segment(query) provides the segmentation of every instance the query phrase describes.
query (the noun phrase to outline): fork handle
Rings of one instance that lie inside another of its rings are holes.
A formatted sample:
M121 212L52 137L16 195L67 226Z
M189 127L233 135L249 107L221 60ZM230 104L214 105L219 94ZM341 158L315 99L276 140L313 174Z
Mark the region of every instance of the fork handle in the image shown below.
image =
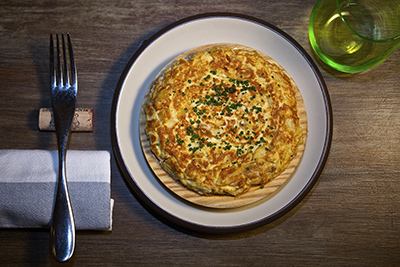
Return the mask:
M66 154L63 148L59 153L59 168L57 190L54 205L53 216L51 225L50 240L50 246L54 259L59 262L64 262L70 259L73 254L75 246L75 226L72 208L70 202L66 178L65 158Z

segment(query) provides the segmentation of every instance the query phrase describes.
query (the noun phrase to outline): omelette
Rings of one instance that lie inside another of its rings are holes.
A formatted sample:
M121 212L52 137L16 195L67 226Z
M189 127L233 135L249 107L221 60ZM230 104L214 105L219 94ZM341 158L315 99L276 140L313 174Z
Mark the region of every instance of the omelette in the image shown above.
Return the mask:
M163 170L185 187L202 195L219 195L238 196L246 192L253 186L263 186L282 173L297 154L299 145L305 141L297 108L296 92L297 88L293 80L283 68L272 59L258 51L247 47L236 45L216 45L179 57L164 68L151 85L143 105L145 116L145 131L152 152Z

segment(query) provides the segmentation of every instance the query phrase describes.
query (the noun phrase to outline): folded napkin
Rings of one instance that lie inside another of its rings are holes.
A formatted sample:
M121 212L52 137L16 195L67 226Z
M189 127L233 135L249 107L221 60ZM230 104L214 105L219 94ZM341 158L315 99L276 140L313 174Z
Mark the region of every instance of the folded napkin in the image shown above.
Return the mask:
M56 184L58 173L58 152L45 150L0 150L0 228L31 228L50 227L54 201L56 192ZM106 151L80 151L68 150L66 160L66 167L68 187L77 230L95 230L110 231L112 227L112 217L113 201L110 195L110 153Z

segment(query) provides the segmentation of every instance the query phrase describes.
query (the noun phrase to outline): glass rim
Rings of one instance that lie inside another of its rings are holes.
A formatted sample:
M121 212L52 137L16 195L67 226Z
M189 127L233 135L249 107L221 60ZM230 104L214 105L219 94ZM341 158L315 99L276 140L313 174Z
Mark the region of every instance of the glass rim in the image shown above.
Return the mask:
M362 35L357 32L350 27L347 23L345 19L342 15L341 9L340 6L340 0L336 0L338 12L340 16L341 19L348 29L358 36L359 37L365 40L373 42L390 42L395 41L398 39L400 39L400 33L397 35L391 38L381 39L372 39Z

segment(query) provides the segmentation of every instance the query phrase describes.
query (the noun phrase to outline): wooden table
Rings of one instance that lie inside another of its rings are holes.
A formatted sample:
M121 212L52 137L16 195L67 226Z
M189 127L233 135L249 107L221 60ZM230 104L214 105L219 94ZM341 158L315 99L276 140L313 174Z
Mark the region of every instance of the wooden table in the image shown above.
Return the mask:
M64 266L270 266L301 265L394 266L400 264L400 121L400 51L397 51L382 65L364 74L348 75L337 73L319 65L329 91L332 103L334 127L331 151L324 171L310 193L291 211L274 222L253 230L229 235L213 235L195 232L173 225L160 219L142 205L125 183L114 157L112 161L112 196L115 200L112 233L78 232L75 256ZM0 149L56 149L55 133L39 131L37 127L38 110L42 107L50 107L48 65L49 33L69 32L72 36L79 75L78 107L95 108L95 130L91 133L74 133L70 145L70 149L99 150L112 150L110 117L112 101L119 77L131 57L143 41L164 27L187 16L216 11L241 13L259 18L277 26L294 38L315 58L310 49L307 30L309 15L316 0L260 1L255 0L243 1L161 1L157 0L115 1L104 0L68 1L31 1L3 0L0 5ZM0 229L0 261L2 266L50 266L58 264L50 257L48 247L49 230Z

